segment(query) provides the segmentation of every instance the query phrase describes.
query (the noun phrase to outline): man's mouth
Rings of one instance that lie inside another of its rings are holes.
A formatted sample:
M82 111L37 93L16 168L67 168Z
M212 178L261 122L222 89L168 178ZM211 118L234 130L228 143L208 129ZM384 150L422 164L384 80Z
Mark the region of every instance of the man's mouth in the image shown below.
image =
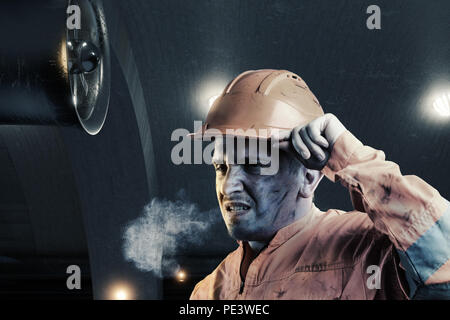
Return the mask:
M241 202L229 201L224 204L224 206L227 212L237 214L243 214L250 210L251 206L245 203Z

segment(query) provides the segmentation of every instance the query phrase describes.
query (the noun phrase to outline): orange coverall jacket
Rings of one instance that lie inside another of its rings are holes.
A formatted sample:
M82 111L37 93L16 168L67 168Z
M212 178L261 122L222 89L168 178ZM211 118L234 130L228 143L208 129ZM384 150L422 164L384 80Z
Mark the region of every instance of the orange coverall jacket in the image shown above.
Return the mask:
M329 162L322 172L333 182L340 181L350 192L355 211L347 212L331 209L323 213L314 206L306 216L279 230L270 242L250 264L245 279L241 279L240 268L246 246L241 241L238 248L227 256L214 271L196 285L190 299L394 299L423 298L450 299L450 214L449 203L432 187L416 176L403 176L395 163L386 161L384 153L364 145L347 130L336 141Z

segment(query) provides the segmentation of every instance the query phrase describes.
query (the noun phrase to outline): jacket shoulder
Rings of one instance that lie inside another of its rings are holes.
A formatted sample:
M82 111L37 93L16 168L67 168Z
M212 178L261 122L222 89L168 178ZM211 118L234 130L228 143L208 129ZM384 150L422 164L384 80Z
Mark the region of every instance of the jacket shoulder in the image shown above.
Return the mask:
M374 224L365 212L355 211L346 212L341 210L331 209L327 211L320 213L313 234L313 238L305 249L304 253L316 262L331 263L335 263L343 267L347 266L349 267L358 262L365 252L370 249L381 245L385 247L387 236L381 233L375 228Z

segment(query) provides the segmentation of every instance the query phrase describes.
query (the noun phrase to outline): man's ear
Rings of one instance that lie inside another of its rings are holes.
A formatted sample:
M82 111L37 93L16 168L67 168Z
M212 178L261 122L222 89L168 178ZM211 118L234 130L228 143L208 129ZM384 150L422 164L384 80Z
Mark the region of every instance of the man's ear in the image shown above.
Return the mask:
M324 175L321 171L309 169L303 167L302 173L303 175L301 182L299 193L300 196L304 198L308 198L313 196L316 189L319 183L322 179Z

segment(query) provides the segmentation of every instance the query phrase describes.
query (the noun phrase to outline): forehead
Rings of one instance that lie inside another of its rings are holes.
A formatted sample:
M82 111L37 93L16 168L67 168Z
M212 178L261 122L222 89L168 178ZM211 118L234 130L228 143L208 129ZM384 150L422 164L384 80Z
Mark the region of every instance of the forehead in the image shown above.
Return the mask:
M222 137L216 139L214 143L214 147L213 162L222 162L227 163L240 160L249 159L263 160L267 161L270 160L272 152L270 139L259 139L240 137Z

